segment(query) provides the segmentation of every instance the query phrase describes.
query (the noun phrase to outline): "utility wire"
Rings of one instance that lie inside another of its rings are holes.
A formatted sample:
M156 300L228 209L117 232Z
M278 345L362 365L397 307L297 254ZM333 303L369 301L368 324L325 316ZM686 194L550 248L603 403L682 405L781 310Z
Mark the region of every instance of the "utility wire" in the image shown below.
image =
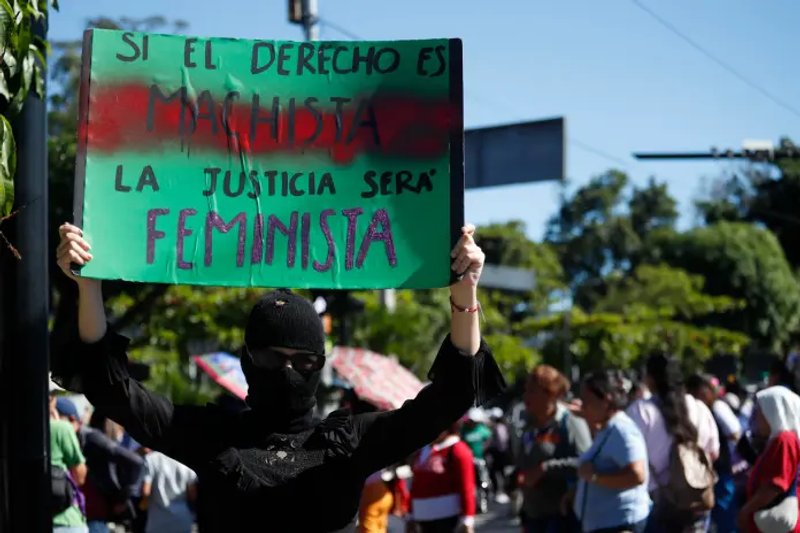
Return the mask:
M365 40L364 38L348 30L347 29L332 22L327 19L320 18L319 21L323 26L328 27L339 33L352 40Z
M630 163L592 146L573 137L569 137L569 143L572 145L595 155L606 159L622 166L627 169L630 165Z
M631 161L626 161L618 157L616 157L600 149L573 137L569 137L568 142L573 146L622 166L626 169L630 167ZM473 91L467 93L465 89L465 98L472 100L483 105L490 105L496 108L502 108L509 111L517 112L518 110L511 105L503 101L492 99L484 95L478 94Z
M800 117L800 110L775 95L765 88L749 78L728 63L712 53L690 37L681 31L675 26L638 0L631 0L632 3L656 20L663 26L679 37L696 50L738 79L770 100L777 105L799 117Z
M627 168L629 167L630 163L574 138L568 138L569 143L583 150ZM476 102L486 105L490 105L496 108L518 111L509 104L492 99L483 95L478 94L473 91L465 92L465 97ZM352 40L365 40L364 38L339 25L328 20L320 17L320 22L323 26L328 27Z

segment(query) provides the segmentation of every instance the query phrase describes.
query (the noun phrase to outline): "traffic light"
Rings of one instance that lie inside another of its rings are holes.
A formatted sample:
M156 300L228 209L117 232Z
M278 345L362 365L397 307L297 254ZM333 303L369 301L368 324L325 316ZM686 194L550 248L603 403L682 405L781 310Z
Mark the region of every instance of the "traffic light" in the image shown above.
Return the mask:
M289 0L288 5L288 18L290 23L294 23L298 24L303 23L303 0Z

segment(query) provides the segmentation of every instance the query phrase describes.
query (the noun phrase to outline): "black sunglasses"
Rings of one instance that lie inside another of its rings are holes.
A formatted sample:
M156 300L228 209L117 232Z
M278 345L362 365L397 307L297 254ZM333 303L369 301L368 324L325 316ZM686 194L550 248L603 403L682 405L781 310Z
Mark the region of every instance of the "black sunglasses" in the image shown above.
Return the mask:
M243 348L244 353L249 357L255 366L269 370L273 370L284 367L289 363L293 369L299 372L313 372L321 370L325 363L326 359L325 355L315 353L301 352L290 355L281 352L270 348L250 349L245 345Z

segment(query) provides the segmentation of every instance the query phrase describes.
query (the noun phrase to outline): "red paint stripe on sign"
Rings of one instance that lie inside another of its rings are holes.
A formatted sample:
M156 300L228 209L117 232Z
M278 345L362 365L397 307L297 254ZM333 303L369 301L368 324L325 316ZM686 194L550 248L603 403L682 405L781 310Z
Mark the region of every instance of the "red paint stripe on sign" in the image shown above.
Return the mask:
M213 95L207 91L196 93L183 89L170 93L153 86L130 83L104 86L94 85L91 90L89 119L80 132L87 135L89 150L102 153L129 151L139 152L172 150L177 144L183 151L206 150L237 155L242 153L255 155L273 153L300 154L309 151L325 153L336 163L347 163L360 153L417 158L435 158L447 154L451 131L461 131L461 117L448 100L428 100L406 96L378 95L363 99L307 97L292 99L237 94Z

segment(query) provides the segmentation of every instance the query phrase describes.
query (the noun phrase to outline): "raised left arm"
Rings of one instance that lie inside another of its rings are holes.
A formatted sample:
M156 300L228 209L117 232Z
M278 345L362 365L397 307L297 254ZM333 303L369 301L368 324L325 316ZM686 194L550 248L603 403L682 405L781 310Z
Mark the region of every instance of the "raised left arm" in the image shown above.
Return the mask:
M429 374L430 384L411 400L395 411L361 416L354 419L355 430L361 438L356 453L368 474L404 458L431 441L461 417L473 404L484 402L504 390L505 382L488 348L481 340L477 296L477 287L485 256L473 239L474 226L466 226L460 240L451 253L453 270L460 275L460 280L450 288L452 300L451 334L444 342Z
M451 305L453 311L451 321L451 340L454 346L465 355L474 356L480 348L480 324L479 305L477 297L477 286L484 264L485 256L474 240L474 226L468 225L462 229L462 237L451 252L452 264L453 271L460 275L461 279L450 287Z

